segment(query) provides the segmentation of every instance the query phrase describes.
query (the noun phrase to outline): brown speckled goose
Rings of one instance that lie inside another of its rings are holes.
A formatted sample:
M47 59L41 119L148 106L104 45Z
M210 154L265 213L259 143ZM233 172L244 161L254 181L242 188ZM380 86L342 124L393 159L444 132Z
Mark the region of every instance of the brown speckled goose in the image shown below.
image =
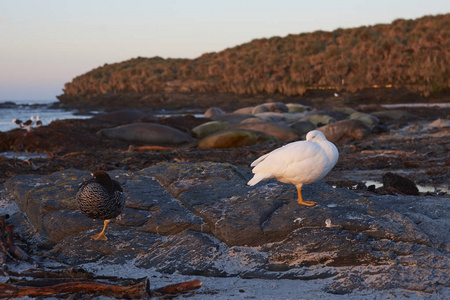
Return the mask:
M93 219L100 219L104 220L104 226L102 232L90 237L96 240L108 240L104 233L110 220L118 216L123 210L125 203L125 197L122 189L120 185L116 180L112 180L106 172L102 171L98 171L92 174L93 178L91 180L83 182L80 186L76 195L78 206L82 213L86 216Z

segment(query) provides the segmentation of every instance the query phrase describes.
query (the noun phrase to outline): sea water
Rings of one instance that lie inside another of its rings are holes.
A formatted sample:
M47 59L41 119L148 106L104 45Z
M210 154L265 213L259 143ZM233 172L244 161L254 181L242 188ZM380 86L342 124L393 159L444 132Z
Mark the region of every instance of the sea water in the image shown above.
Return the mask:
M55 101L53 100L25 100L21 101L0 101L0 131L8 131L19 127L11 121L14 119L18 119L24 122L30 119L31 115L36 119L37 115L44 125L47 125L53 121L57 120L70 119L74 118L83 119L93 117L90 115L76 115L77 110L67 110L50 108ZM8 107L6 107L5 102L12 102L16 104Z
M92 111L87 115L79 115L77 110L68 110L56 108L51 108L55 101L53 100L23 100L19 101L0 101L0 131L5 132L19 127L15 123L11 123L14 118L25 122L32 116L36 119L37 115L44 125L47 125L56 120L72 119L76 118L81 119L91 118L93 115L103 113L100 111ZM203 117L203 110L187 110L175 111L162 109L154 112L154 117L184 116L191 115L198 118ZM12 103L12 105L7 105L8 103Z

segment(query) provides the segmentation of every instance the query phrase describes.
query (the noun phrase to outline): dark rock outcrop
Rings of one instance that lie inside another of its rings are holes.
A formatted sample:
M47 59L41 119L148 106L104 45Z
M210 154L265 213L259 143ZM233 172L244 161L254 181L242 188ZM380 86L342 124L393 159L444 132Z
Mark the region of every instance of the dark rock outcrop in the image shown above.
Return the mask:
M413 181L407 178L400 175L389 172L387 172L382 176L383 188L388 189L393 189L401 193L408 195L419 195L419 191L417 187Z
M322 279L327 281L326 292L341 294L368 288L379 289L399 288L430 292L435 292L450 286L449 275L450 228L449 199L429 196L382 196L370 194L359 194L346 189L334 188L320 181L303 187L303 198L319 202L315 207L300 206L295 202L296 191L293 186L272 181L252 187L245 185L250 176L250 170L223 163L160 163L133 173L118 170L109 172L122 186L127 195L126 209L108 229L109 238L107 242L90 241L91 230L97 229L93 221L85 217L76 208L75 195L78 184L88 177L89 171L69 169L47 176L31 175L14 177L4 184L44 241L53 245L52 255L70 264L81 264L101 260L103 264L132 264L144 268L152 268L160 272L212 276L239 276L246 278Z

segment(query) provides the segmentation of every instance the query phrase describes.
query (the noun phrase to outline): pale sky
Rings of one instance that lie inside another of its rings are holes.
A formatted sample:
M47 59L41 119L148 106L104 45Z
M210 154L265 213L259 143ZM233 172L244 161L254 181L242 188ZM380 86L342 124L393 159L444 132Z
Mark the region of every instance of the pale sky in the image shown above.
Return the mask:
M218 52L255 39L303 33L319 30L331 31L340 28L347 28L391 22L397 18L411 19L429 15L450 13L450 1L382 0L341 0L337 1L323 0L223 0L130 0L126 1L106 0L0 0L0 101L15 100L47 100L61 94L65 83L76 77L104 64L124 61L134 57L195 58L207 52Z

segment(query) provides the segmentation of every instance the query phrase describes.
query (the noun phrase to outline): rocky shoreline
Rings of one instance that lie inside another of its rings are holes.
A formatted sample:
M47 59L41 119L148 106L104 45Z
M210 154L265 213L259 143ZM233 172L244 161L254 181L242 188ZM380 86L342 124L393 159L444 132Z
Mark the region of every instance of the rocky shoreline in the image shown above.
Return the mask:
M38 153L48 158L37 157L23 160L0 156L0 183L9 178L23 174L49 174L72 167L79 169L94 170L98 169L111 170L119 169L136 171L162 161L174 162L183 161L198 162L203 161L226 162L239 166L247 167L256 158L288 142L291 135L284 139L269 139L265 144L256 142L252 145L224 148L212 148L198 147L201 141L194 129L211 121L222 122L236 122L230 114L225 114L200 118L191 115L159 117L147 112L126 110L82 120L77 119L57 121L36 129L31 133L18 129L0 133L0 152L15 152ZM313 111L306 111L306 116L314 115L319 117L315 122L332 122L328 127L328 134L334 133L334 142L339 149L340 157L338 164L326 179L330 184L349 187L364 181L381 181L382 173L399 171L420 185L439 185L448 182L448 118L450 111L449 107L407 107L399 109L388 109L374 105L360 105L348 110L360 112L359 117L376 116L377 124L367 132L363 130L361 137L351 135L352 127L337 131L332 127L341 124L347 124L348 115L333 108L316 109L312 107ZM99 131L134 122L144 122L148 124L157 124L173 128L190 137L194 137L191 142L177 145L156 143L150 144L143 141L128 141L98 136ZM292 129L296 130L295 136L299 139L309 130L317 127L309 122L295 122L286 132L292 134ZM280 114L267 112L259 116L267 124L280 123L284 126L289 120L280 120ZM241 130L254 128L255 115L239 114L244 117L246 124L227 126ZM332 102L334 107L340 103ZM357 178L362 176L369 176L369 178Z
M320 204L313 208L300 207L295 203L295 187L271 181L252 187L245 185L251 175L249 165L257 157L288 142L292 137L283 135L272 126L269 140L256 139L242 147L233 139L234 146L224 148L202 147L202 140L225 131L210 133L201 138L194 134L196 127L213 122L227 122L234 127L237 116L214 108L203 119L191 116L157 117L150 114L126 113L107 115L85 120L56 121L28 133L18 129L0 134L2 151L24 151L45 153L47 158L16 159L0 156L2 198L16 202L19 210L6 221L15 224L23 246L39 264L48 264L47 257L66 266L80 265L85 266L99 262L106 267L130 265L162 274L180 274L185 276L230 277L273 280L284 279L321 282L321 291L328 295L357 293L361 291L385 291L398 289L444 299L449 293L449 259L450 241L446 233L450 227L448 194L450 129L448 108L425 107L389 110L373 105L346 107L307 107L301 112L290 111L295 108L273 102L252 106L239 113L259 122L239 122L239 128L226 127L228 131L251 132L255 130L241 127L262 123L267 135L267 123L287 127L283 134L294 132L300 139L306 120L333 137L340 154L339 162L323 181L304 187L304 197ZM121 182L127 194L126 210L111 226L111 239L106 243L90 241L89 236L101 223L86 218L77 209L74 196L79 183L88 178L90 172L99 169L106 170ZM130 123L137 124L147 130L153 130L155 125L169 127L190 138L181 144L123 140L97 134L101 131ZM405 189L406 181L394 183L386 173L393 173L420 186L432 186L432 191ZM359 120L349 118L356 112Z

